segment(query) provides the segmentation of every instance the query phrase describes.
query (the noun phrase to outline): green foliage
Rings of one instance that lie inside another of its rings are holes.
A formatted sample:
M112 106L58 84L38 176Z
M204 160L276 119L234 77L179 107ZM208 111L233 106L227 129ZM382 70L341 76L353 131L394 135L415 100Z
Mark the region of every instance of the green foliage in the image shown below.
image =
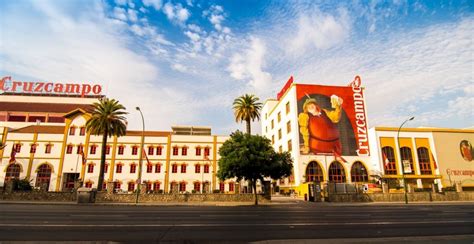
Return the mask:
M223 193L218 189L214 189L213 192L214 193Z
M33 189L29 180L25 179L20 179L16 178L12 180L13 184L13 190L16 191L32 191L32 189Z
M98 187L98 191L102 191L102 185L104 177L105 154L106 150L107 138L113 136L119 137L126 134L126 119L124 115L126 115L125 107L116 100L115 99L103 98L98 102L94 103L92 111L90 111L91 117L86 123L86 127L89 132L94 135L102 135L102 144L100 168L99 172Z
M247 133L250 134L250 122L256 120L254 119L260 120L260 111L263 105L259 102L259 98L253 95L246 94L239 97L234 100L233 105L234 114L236 122L240 122L245 121L247 125Z
M258 179L263 183L264 178L269 177L273 179L279 179L285 177L290 176L292 169L292 159L289 152L277 153L271 145L270 140L262 136L256 135L245 134L239 131L232 134L219 150L221 157L219 160L219 169L216 175L222 180L233 178L237 178L237 182L243 179L250 181L256 195L256 183Z
M443 190L441 191L445 192L452 191L456 191L456 187L452 186L447 187L441 189Z

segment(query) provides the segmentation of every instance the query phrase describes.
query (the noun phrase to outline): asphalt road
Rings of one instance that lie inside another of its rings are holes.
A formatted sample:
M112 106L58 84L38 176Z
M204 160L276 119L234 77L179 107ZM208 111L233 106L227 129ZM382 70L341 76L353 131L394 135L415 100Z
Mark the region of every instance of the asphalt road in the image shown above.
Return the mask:
M461 243L474 243L474 204L426 205L381 205L377 204L363 205L335 205L310 203L284 205L224 207L208 206L124 206L76 205L41 205L19 204L0 204L0 241L89 241L160 242L241 242L275 240L285 243L292 239L362 238L442 236L463 236Z

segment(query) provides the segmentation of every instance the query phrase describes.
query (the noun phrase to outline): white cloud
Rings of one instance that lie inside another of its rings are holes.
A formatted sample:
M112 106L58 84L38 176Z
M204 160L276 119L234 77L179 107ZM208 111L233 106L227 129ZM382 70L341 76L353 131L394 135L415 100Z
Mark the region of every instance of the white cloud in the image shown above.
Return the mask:
M225 33L230 33L230 29L228 27L224 27L223 28L222 23L225 19L224 10L222 6L218 5L213 5L207 10L203 11L203 16L208 17L209 21L213 24L214 28L218 31L223 31L223 29Z
M161 9L162 5L162 1L160 0L143 0L143 5L147 7L153 7L156 11L157 9L157 11Z
M183 8L181 4L174 5L169 2L163 6L163 11L169 20L175 23L182 24L184 24L190 16L191 15L189 11L185 8Z
M196 42L200 40L200 36L197 34L190 31L185 31L184 34L194 42Z
M174 64L171 66L173 70L174 70L185 73L186 72L188 71L187 67L184 66L184 65L177 63L175 64Z
M188 27L189 29L195 32L200 33L202 32L200 27L194 24L189 24Z
M270 84L272 80L272 76L267 72L263 71L264 65L265 65L264 58L266 50L265 44L259 39L251 36L248 49L243 52L243 54L238 53L233 55L230 62L228 69L232 78L239 80L248 80L250 86L258 90L268 89Z
M113 11L113 16L117 19L124 21L127 21L127 17L125 9L117 7L115 7Z
M339 16L336 16L319 12L299 15L295 36L290 39L287 50L291 53L297 53L297 54L314 49L328 49L345 40L350 35L351 23L347 11L341 9L339 12Z
M127 0L117 0L113 1L118 5L121 5L122 6L127 4Z
M128 17L131 22L136 22L137 20L137 11L132 9L128 9Z

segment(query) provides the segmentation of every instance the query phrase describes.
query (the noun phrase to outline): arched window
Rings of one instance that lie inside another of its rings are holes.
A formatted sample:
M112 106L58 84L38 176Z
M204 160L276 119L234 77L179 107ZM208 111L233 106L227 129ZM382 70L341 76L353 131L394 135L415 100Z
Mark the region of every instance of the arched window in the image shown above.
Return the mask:
M425 147L421 147L417 149L418 158L420 170L420 174L424 175L428 175L432 174L432 172L430 162L429 152L427 148Z
M346 180L345 171L343 167L339 162L335 161L333 162L332 162L329 168L329 182L339 183L343 183L347 181Z
M179 186L177 182L171 182L170 188L170 192L173 193L178 193L179 189Z
M43 164L38 168L37 172L36 181L35 187L40 187L44 186L47 188L49 188L50 181L51 175L51 171L52 171L51 167L47 164Z
M311 182L316 181L323 182L323 180L324 182L322 169L318 163L314 161L313 161L309 163L306 169L306 182Z
M384 169L386 175L396 175L397 173L396 164L395 160L394 149L393 148L389 146L386 146L382 148L382 153Z
M405 174L414 174L414 171L412 153L411 148L407 147L402 147L401 146L400 151L402 166L403 170ZM405 170L405 166L402 164L407 161L409 161L410 167L411 170L409 171Z
M18 164L10 164L7 168L4 182L19 178L21 170L21 166Z
M351 181L354 182L368 182L368 175L367 170L361 162L358 161L354 163L351 168Z

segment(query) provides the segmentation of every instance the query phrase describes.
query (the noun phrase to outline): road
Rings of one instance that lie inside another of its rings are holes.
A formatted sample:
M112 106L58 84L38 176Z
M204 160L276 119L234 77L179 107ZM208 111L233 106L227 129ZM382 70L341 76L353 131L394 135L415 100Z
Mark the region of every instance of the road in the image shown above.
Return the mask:
M247 206L227 207L205 206L115 206L93 205L55 205L9 204L1 203L0 208L0 241L96 241L153 242L221 242L225 241L240 242L275 240L343 238L417 237L424 236L450 236L463 235L462 240L474 243L474 204L424 205L384 205L376 204L338 205L311 203L287 204L264 206Z

